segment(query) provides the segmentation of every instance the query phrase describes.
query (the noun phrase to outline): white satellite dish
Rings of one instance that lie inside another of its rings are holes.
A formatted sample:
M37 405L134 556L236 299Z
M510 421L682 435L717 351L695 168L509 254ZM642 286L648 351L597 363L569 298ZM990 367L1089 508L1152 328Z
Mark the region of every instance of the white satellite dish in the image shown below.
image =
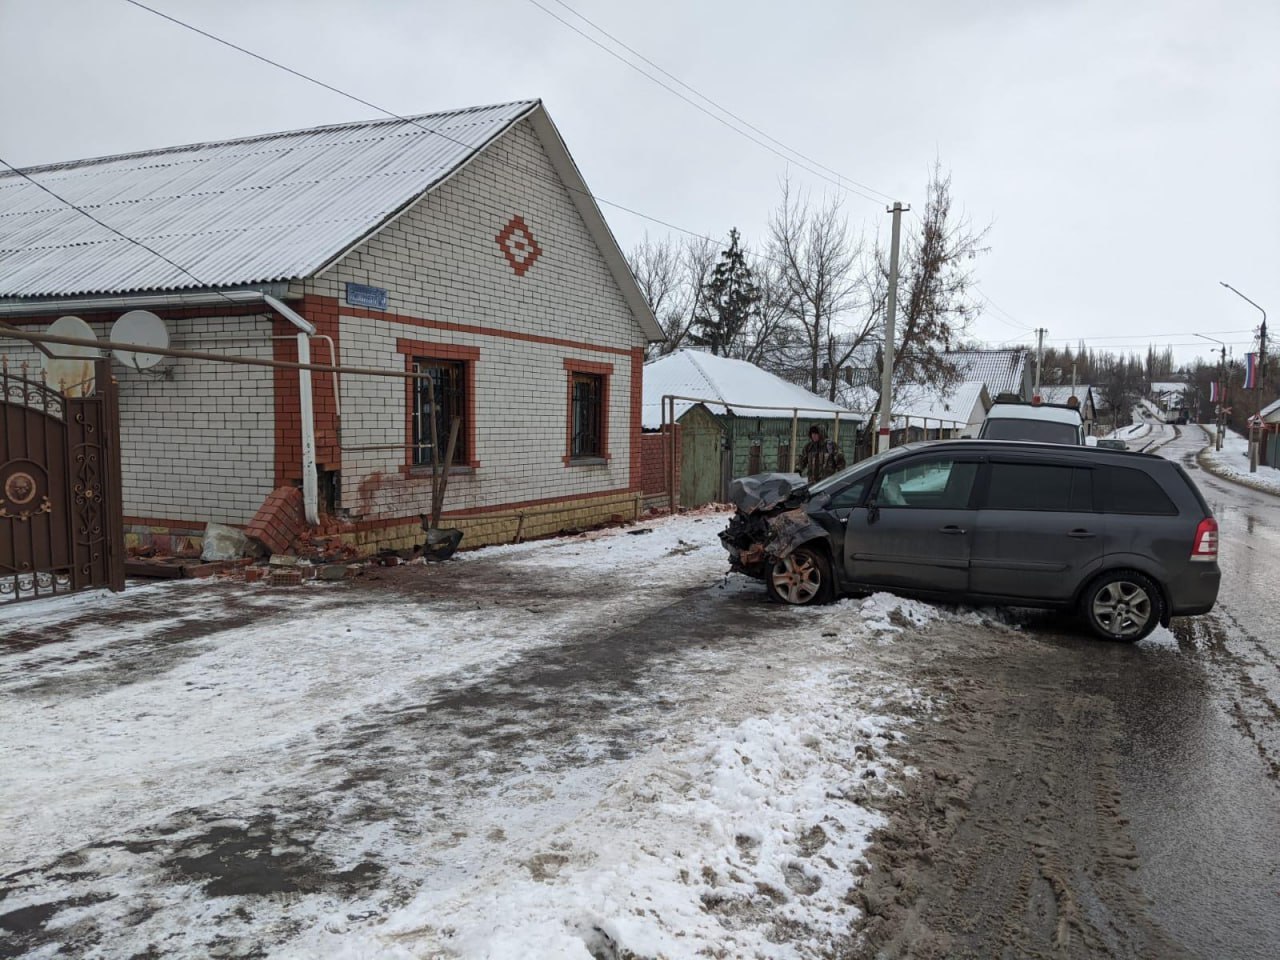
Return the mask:
M102 356L101 351L96 347L52 343L46 344L51 356L42 355L41 362L48 384L58 388L66 395L72 397L91 396L94 391L94 361ZM47 331L50 335L91 340L96 340L96 335L91 327L81 318L74 316L62 316L52 323Z
M143 310L134 310L126 313L116 320L111 329L110 341L146 347L168 348L170 341L169 332L163 319L151 312ZM122 365L138 371L154 367L165 358L160 354L141 352L124 349L115 349L112 354Z

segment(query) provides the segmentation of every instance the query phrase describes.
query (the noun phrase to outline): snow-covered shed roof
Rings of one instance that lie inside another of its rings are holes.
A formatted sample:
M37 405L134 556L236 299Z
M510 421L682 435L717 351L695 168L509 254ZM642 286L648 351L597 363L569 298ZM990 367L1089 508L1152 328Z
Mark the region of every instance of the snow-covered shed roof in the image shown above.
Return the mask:
M956 366L963 381L981 381L986 384L989 393L993 399L1002 392L1021 394L1028 355L1024 348L960 351L945 354L945 359Z
M991 405L991 399L983 381L976 380L963 382L948 391L928 390L918 398L906 401L893 411L896 419L909 417L913 420L924 418L949 422L960 425L968 425L976 409L981 417Z
M303 278L321 271L382 229L407 207L454 174L519 121L529 119L637 319L651 341L664 338L609 229L540 100L527 100L391 119L356 122L26 168L20 173L0 171L0 298L56 297L241 286ZM103 222L109 230L42 189L40 185Z
M1162 382L1151 382L1150 389L1153 394L1180 394L1185 393L1191 390L1191 385L1187 383L1179 381L1166 381Z
M675 401L675 414L677 421L701 399L712 413L721 414L728 412L750 416L768 416L771 408L777 411L777 416L791 416L792 410L799 410L802 415L828 412L849 415L849 410L747 362L694 350L683 349L646 363L643 378L643 427L657 430L662 424L662 397L670 395L695 399Z
M1075 386L1067 385L1042 385L1040 389L1040 396L1045 403L1058 404L1066 404L1071 397L1076 397L1080 402L1082 409L1087 407L1092 393L1092 385L1080 384Z

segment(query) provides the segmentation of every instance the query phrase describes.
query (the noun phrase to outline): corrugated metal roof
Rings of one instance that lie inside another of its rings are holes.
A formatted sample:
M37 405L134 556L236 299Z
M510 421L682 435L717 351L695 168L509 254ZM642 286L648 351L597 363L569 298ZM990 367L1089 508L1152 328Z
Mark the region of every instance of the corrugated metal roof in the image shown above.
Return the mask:
M1023 349L997 349L993 350L961 351L947 354L943 358L955 365L964 381L981 381L985 383L992 400L1001 392L1022 393L1024 371L1027 360L1027 352Z
M438 182L539 104L536 100L415 116L414 123L386 120L330 126L29 168L24 173L122 233L146 244L198 277L200 283L137 245L113 234L11 171L0 172L0 296L63 296L262 283L308 276L371 232L399 209Z
M694 350L680 350L647 363L644 368L642 425L647 429L658 429L662 424L662 397L670 395L699 398L713 414L732 412L745 416L768 416L771 408L779 416L790 417L793 409L800 409L802 416L822 412L849 414L847 409L747 362ZM675 416L678 421L697 401L681 400L675 402Z

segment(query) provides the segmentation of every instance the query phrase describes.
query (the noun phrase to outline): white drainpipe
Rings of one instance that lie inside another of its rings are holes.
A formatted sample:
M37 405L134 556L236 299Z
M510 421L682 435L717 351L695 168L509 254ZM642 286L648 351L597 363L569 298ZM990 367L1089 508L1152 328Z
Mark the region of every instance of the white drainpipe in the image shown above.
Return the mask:
M318 526L318 492L315 430L311 370L298 370L299 383L302 459L302 485L305 519L310 526ZM297 338L298 362L305 364L311 364L311 355L309 338L317 333L315 326L306 320L282 302L268 294L263 294L263 300L277 312L291 322L299 331Z

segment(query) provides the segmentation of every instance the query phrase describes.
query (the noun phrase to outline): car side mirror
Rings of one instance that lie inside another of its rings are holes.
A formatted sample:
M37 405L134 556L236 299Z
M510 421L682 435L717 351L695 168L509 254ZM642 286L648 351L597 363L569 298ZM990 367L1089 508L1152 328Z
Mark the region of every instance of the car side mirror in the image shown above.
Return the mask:
M866 504L867 516L867 523L870 525L878 521L880 513L879 507L876 501L873 499Z

